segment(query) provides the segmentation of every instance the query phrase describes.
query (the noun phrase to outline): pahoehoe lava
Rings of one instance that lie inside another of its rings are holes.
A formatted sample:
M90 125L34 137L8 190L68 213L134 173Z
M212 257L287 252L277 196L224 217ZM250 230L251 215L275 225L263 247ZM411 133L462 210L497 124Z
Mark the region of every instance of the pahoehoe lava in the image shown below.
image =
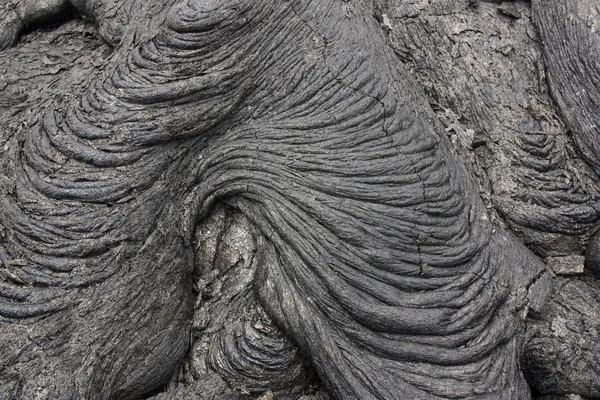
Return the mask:
M491 222L476 188L436 120L421 90L385 43L384 36L365 2L336 0L252 1L173 0L166 2L127 1L106 23L101 8L77 5L103 24L115 51L84 93L50 99L40 112L37 124L18 132L17 145L4 152L0 197L0 337L0 396L18 399L136 399L157 389L170 379L186 352L194 300L192 285L194 227L220 202L240 210L255 227L258 246L252 290L269 319L305 354L329 392L337 399L398 399L413 398L524 399L530 395L518 363L527 313L543 304L550 285L543 263L511 234Z

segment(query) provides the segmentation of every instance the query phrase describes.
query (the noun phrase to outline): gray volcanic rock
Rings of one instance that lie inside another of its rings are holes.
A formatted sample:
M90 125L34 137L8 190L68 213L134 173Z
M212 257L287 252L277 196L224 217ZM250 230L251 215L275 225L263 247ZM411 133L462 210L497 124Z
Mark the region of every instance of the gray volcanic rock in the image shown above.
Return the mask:
M561 279L557 281L556 293L546 317L543 321L532 321L529 328L530 338L526 347L523 366L531 382L535 382L536 388L544 393L577 393L588 398L600 398L600 325L598 317L600 313L600 282L594 279L577 278L579 279Z
M554 102L546 81L545 42L538 35L531 5L525 2L481 2L472 5L466 0L441 1L419 2L422 6L416 16L406 18L403 6L389 8L386 12L393 28L389 35L391 45L425 89L431 105L463 159L471 162L470 169L478 182L484 199L490 208L495 208L507 224L537 254L544 257L560 257L584 252L589 238L599 224L599 196L596 173L580 156ZM505 13L508 7L523 15L517 19ZM562 2L542 2L544 10Z
M566 261L581 256L598 221L593 122L598 116L593 52L588 70L580 65L584 45L574 40L574 54L561 61L580 71L574 89L560 75L563 67L548 72L551 92L546 91L545 64L560 52L553 31L568 39L584 32L595 44L593 3L584 1L546 13L538 3L447 0L392 2L341 1L79 0L70 2L27 1L12 2L0 15L0 47L20 42L0 54L0 398L17 399L299 399L530 399L529 384L541 393L597 396L597 338L592 333L599 313L596 282L551 276L539 255L552 262L554 271L567 270ZM75 10L94 23L75 21L17 38L34 25L64 17ZM560 12L575 16L574 33L553 30ZM577 89L592 93L573 110ZM564 335L556 335L557 321L563 321Z

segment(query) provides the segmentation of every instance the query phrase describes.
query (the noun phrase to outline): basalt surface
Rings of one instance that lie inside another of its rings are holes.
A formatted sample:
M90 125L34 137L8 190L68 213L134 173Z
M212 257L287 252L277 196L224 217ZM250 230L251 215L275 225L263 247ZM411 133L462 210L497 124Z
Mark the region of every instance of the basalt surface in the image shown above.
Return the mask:
M347 399L463 398L520 399L544 394L599 397L598 284L586 271L598 269L597 239L590 239L598 220L595 149L598 113L597 54L586 50L598 44L593 3L581 0L569 6L518 2L426 1L365 3L356 1L225 2L191 1L75 4L87 19L32 31L0 55L0 262L0 395L10 399L258 398ZM562 76L564 70L575 71L576 80ZM571 24L555 30L566 18Z

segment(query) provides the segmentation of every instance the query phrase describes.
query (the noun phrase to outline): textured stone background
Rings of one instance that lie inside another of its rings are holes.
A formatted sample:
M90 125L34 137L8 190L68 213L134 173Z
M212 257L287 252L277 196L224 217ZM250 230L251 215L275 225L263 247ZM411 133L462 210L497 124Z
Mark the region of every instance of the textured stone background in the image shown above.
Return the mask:
M468 163L486 204L498 222L519 235L527 246L544 259L556 275L559 289L550 318L532 327L531 359L546 359L550 369L555 368L572 382L571 386L557 388L554 382L540 382L541 387L562 392L581 385L595 398L600 396L598 377L600 330L600 287L584 269L585 246L598 224L598 179L588 165L578 157L568 127L548 89L546 71L537 31L531 20L531 3L524 1L422 0L388 0L374 4L373 14L387 33L389 44L425 89L432 107L462 159ZM104 65L111 48L99 38L92 24L78 20L31 32L22 38L18 46L0 54L0 150L9 148L16 139L10 135L35 124L41 104L57 96L75 96ZM199 300L193 327L199 332L224 321L205 322L210 309L231 300L252 276L255 248L248 222L233 210L222 207L199 226L197 257L206 268L196 284ZM203 371L203 338L194 342L188 359L166 391L154 397L163 400L194 398L244 398L244 387L229 391L220 380L196 382L194 378ZM301 399L323 400L327 398L308 367L304 372L311 381ZM248 317L256 328L268 331L270 322L256 320L257 310L229 324L245 323ZM525 366L536 380L551 374L533 362ZM579 395L539 397L546 400L583 399ZM570 359L568 354L596 354L593 360ZM278 398L268 391L260 399Z

